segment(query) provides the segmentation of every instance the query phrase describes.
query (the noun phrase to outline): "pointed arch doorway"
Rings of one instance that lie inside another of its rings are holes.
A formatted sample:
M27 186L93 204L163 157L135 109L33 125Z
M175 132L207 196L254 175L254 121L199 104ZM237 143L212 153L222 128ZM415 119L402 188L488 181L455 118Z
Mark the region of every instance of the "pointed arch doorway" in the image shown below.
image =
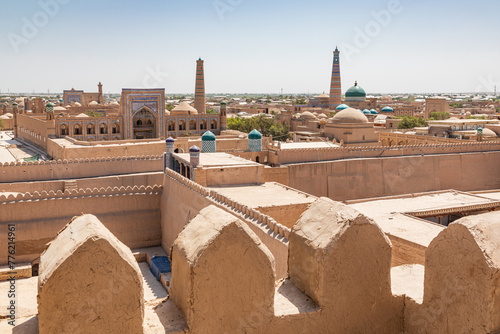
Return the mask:
M157 138L156 123L156 117L151 111L146 108L142 108L134 114L133 119L133 139L142 139Z

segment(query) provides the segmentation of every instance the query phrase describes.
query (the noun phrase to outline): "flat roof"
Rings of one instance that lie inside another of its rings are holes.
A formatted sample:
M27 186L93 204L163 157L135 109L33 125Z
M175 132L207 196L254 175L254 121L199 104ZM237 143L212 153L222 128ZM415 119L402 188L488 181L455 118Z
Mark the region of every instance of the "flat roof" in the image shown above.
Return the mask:
M200 153L200 160L199 164L205 167L220 167L225 166L229 167L242 166L262 166L261 164L239 157L226 153ZM173 156L188 165L189 165L190 159L190 153L174 153Z
M341 145L330 142L316 141L318 142L312 141L314 142L301 142L285 143L281 143L281 149L284 150L288 149L317 148L326 148L337 147L341 147Z
M469 193L450 190L441 192L418 194L413 194L388 198L359 201L347 201L348 204L360 212L375 220L386 234L404 239L426 247L446 227L406 214L409 213L422 214L427 213L431 214L437 210L458 210L475 205L494 205L498 201L494 199Z
M284 206L297 204L310 203L314 202L317 198L317 197L307 194L275 182L267 182L263 184L253 185L236 185L226 186L208 187L211 189L235 201L253 208L276 206Z

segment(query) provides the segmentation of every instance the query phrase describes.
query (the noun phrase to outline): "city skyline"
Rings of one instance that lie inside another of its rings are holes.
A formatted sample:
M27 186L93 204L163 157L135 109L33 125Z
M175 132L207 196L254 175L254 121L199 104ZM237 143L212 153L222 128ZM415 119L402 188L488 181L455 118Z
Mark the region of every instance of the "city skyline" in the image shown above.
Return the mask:
M500 24L494 18L500 7L498 2L486 1L473 9L471 1L446 1L437 4L429 1L360 1L355 13L350 5L316 1L307 3L276 1L272 3L222 0L185 3L153 1L147 4L129 1L100 3L94 0L82 2L64 0L43 0L32 4L9 3L3 6L7 17L0 22L2 59L0 70L3 75L0 85L1 92L58 92L72 88L95 92L98 81L103 83L105 92L117 93L123 88L165 87L167 94L180 93L194 94L195 69L191 63L200 57L205 61L206 93L258 93L291 94L329 91L333 50L339 46L342 72L342 93L357 81L368 93L455 93L492 92L500 80L500 70L495 62L500 54L500 46L491 43Z

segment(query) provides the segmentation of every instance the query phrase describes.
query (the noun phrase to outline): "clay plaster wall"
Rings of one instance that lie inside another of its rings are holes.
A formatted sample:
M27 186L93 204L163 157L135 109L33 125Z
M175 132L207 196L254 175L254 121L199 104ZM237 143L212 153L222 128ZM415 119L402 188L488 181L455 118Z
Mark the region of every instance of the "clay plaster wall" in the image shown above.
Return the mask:
M137 156L139 157L121 158L97 158L77 160L59 160L16 163L7 163L3 165L0 164L0 183L15 182L25 182L47 180L54 180L84 178L96 177L104 175L117 175L161 171L163 166L163 159L159 156Z
M134 188L117 187L113 188L60 192L45 192L30 194L11 195L7 198L0 196L1 223L16 224L16 262L31 261L38 257L45 247L45 244L51 241L62 227L75 216L85 213L91 213L98 217L105 226L122 242L131 248L158 246L161 242L160 209L161 187L139 187L135 186ZM7 229L1 229L0 234L0 264L5 264L7 257Z
M500 151L500 142L479 142L445 143L422 145L394 146L389 147L385 146L347 147L312 149L296 149L278 150L275 155L270 152L269 157L269 163L277 164L289 164L305 162L315 162L332 160L364 158L395 157L419 155L444 154L461 153Z
M164 176L163 191L161 198L161 215L162 237L162 245L165 251L169 253L172 246L179 234L192 219L198 215L200 211L210 205L214 205L222 209L235 215L247 224L250 228L262 241L268 248L276 259L276 274L278 278L286 277L287 267L288 239L289 229L278 223L273 218L264 215L257 211L216 194L212 194L209 190L183 177L179 174L167 169L168 174Z
M75 180L77 189L86 189L114 187L152 186L156 185L161 186L163 181L163 175L160 171L156 173L149 173L102 177L92 178L84 178ZM0 183L0 192L9 192L30 193L46 191L64 191L65 189L66 181L44 181L28 182L6 183Z
M45 149L47 148L48 134L47 128L49 127L49 121L39 118L22 114L17 115L18 130L17 134L19 138L23 139L37 146Z
M500 331L500 253L498 247L500 243L500 211L471 216L457 220L439 234L431 243L426 252L423 302L417 302L410 297L406 295L405 323L406 333L496 333Z
M227 167L219 168L221 167L205 168L204 167L206 180L205 183L208 186L217 186L235 184L256 184L264 182L263 176L264 170L264 165L260 166L249 166Z
M500 188L500 152L486 152L482 153L416 156L373 159L356 159L304 164L288 165L290 186L318 197L325 196L339 201L413 193L452 189L467 191L496 189Z
M75 219L60 232L40 258L40 275L38 279L38 325L40 334L65 333L77 333L83 331L87 333L143 333L144 303L143 281L140 269L131 251L103 226L95 216L85 215Z
M308 203L298 203L291 205L279 206L259 207L255 209L260 212L273 218L279 223L289 228L292 228L298 220L303 212L306 211L310 204Z

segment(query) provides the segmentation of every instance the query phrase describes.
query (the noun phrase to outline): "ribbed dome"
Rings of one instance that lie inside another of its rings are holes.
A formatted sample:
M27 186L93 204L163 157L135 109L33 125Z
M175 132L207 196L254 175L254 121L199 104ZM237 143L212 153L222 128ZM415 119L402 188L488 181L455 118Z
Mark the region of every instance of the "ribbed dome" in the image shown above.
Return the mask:
M336 111L339 111L349 108L349 106L345 104L342 104L336 107Z
M385 107L380 111L385 112L394 112L393 108L392 108L388 106Z
M356 81L355 84L355 85L347 90L345 94L345 96L346 98L351 97L361 97L365 98L366 97L366 93L364 89L359 86L358 85Z
M317 98L329 98L329 95L324 92L322 94L317 96Z
M368 123L368 119L367 118L363 113L358 111L358 110L351 108L347 108L337 113L333 118L332 123Z
M262 134L257 130L255 129L251 131L248 136L248 139L260 139L262 138Z
M210 131L208 131L203 134L201 139L203 140L201 141L214 141L216 140L216 136Z
M198 114L198 111L187 103L188 102L181 102L180 104L173 109L172 108L171 114L174 115L178 113L183 113L187 112L189 114Z

